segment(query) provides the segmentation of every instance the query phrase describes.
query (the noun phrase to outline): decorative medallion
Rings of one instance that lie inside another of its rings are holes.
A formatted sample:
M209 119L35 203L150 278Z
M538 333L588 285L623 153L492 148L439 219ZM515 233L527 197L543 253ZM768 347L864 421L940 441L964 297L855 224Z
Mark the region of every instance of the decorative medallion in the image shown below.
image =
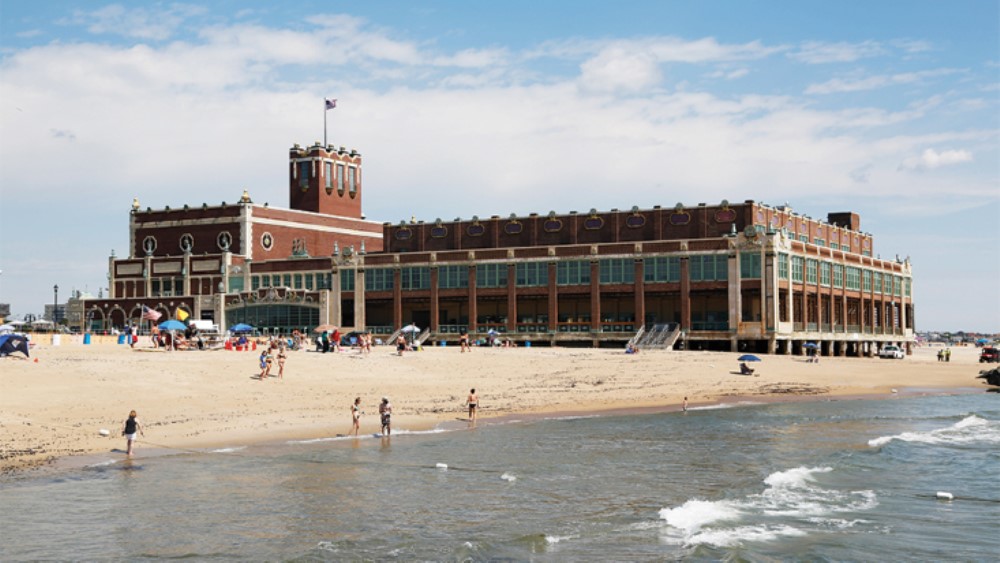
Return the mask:
M626 219L626 226L630 228L640 228L644 226L646 222L645 216L640 213L638 206L633 206L631 213Z
M228 252L232 244L232 238L231 234L227 231L222 231L217 237L217 244L218 248L224 252Z
M669 218L669 223L672 225L687 225L690 221L690 214L685 211L682 203L678 202L675 206L674 211Z
M591 209L589 217L585 219L584 224L584 228L587 230L598 230L603 227L604 223L604 219L600 217L597 213L596 209Z
M737 215L735 210L729 207L728 202L729 201L723 200L721 208L715 212L714 219L716 223L730 223L735 221Z
M261 237L261 245L264 250L269 251L273 248L274 242L273 236L268 232L264 232Z
M523 224L516 220L512 220L504 225L504 231L506 234L513 235L520 234L523 230Z
M146 255L152 255L155 251L157 247L157 241L155 237L150 235L144 238L142 245L144 251Z
M473 222L467 229L467 234L470 236L482 236L485 232L485 226L481 225L477 216L473 216Z
M194 240L192 234L186 233L180 237L179 244L180 249L185 253L189 253L193 251Z
M549 232L559 232L562 228L562 221L558 219L553 218L549 218L544 222L543 227L544 231Z
M431 238L443 238L447 236L448 231L447 227L443 226L440 218L438 218L435 223L431 230Z
M394 235L397 240L408 240L412 238L412 231L409 227L401 226L395 233Z

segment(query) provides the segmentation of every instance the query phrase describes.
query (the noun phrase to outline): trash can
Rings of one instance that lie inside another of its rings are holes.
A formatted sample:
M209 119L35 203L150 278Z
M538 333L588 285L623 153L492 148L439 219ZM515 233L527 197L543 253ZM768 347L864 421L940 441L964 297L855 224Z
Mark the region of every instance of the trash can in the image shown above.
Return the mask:
M443 341L439 341L439 346L444 347L446 346L446 341L442 340Z
M87 345L91 344L91 335L89 332L84 334L83 339L83 345Z
M125 344L126 339L126 335L124 334L119 334L118 337L118 345Z
M61 335L59 334L53 334L52 337L52 346L60 346L61 344Z
M526 340L524 346L527 347L531 347L531 342Z

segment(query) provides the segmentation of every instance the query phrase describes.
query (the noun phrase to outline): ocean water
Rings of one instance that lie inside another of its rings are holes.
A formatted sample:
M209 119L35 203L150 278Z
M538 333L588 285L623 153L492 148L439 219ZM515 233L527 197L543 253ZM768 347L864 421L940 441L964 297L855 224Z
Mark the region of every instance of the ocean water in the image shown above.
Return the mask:
M537 419L426 432L398 431L390 440L373 436L294 442L153 457L124 461L109 455L107 460L41 477L6 478L0 485L0 560L152 560L156 559L338 561L344 560L509 561L813 560L818 561L986 561L1000 558L1000 394L974 393L948 396L898 396L892 399L744 405L655 414ZM953 500L937 498L939 492L952 494Z

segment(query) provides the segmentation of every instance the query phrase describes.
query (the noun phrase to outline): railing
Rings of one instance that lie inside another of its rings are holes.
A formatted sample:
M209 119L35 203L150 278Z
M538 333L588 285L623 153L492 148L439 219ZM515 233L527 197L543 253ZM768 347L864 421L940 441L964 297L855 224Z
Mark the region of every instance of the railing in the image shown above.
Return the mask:
M635 322L601 322L601 331L614 333L621 332L632 332L635 328Z
M376 325L374 326L367 326L366 331L372 334L379 334L377 335L386 334L391 334L395 331L391 325Z
M817 323L806 323L806 330L809 332L816 332L818 327Z
M477 333L481 334L485 334L492 330L498 333L506 333L507 329L506 324L481 324L477 326Z
M533 333L548 332L548 323L516 323L516 331L519 333Z
M692 322L692 330L709 331L725 331L729 330L729 324L727 320L722 322Z
M557 323L556 332L590 332L590 322L561 322Z
M641 326L634 336L628 341L627 346L635 346L637 342L641 340L645 332L645 326Z
M437 334L460 334L464 331L468 331L468 325L439 325L437 330Z

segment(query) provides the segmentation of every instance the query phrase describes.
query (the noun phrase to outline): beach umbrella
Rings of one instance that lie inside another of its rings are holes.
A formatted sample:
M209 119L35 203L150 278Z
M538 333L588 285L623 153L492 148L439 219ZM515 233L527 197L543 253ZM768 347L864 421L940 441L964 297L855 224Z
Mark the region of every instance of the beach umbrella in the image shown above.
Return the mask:
M402 332L407 333L419 331L419 326L418 328L415 324L411 324L406 326L401 329Z
M236 333L240 333L251 332L253 329L253 327L247 324L243 323L238 323L230 328L230 331L235 334Z
M187 326L181 322L176 320L169 320L159 324L158 327L160 330L175 331L181 331L186 330Z
M17 326L16 326L12 323L8 323L6 324L0 325L0 333L7 332L11 332L15 330L16 330Z
M493 336L495 336L499 334L496 330L491 328L491 329L488 330L487 334Z
M809 342L804 345L805 348L818 348L818 346L816 343L812 342Z
M330 324L324 324L316 327L313 331L317 333L328 332L332 332L338 329L338 327L334 325Z
M744 362L758 362L762 360L758 357L750 354L746 354L739 357L737 361Z

